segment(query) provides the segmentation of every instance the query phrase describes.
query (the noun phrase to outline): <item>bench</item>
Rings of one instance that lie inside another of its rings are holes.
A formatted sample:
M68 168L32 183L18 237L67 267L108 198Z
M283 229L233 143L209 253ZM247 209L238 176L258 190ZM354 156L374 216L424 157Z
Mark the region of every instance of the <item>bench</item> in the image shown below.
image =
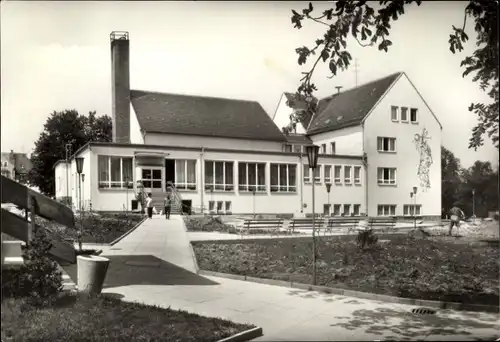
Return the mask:
M2 250L2 268L18 267L24 264L24 260L22 256L22 249L21 247L23 243L22 241L3 241L1 246Z
M287 230L288 233L294 233L296 228L297 229L311 229L312 231L313 225L313 219L311 218L292 218L289 223ZM325 219L320 217L319 217L315 219L315 227L317 231L319 231L324 228Z
M327 232L333 233L335 229L336 230L342 230L346 228L347 228L347 232L349 232L357 227L358 223L361 219L360 217L352 217L346 216L348 217L331 217L329 218L327 226L325 230L325 236Z
M390 229L395 227L397 221L396 217L371 217L367 219L368 223L368 226L373 230L377 230L386 231L386 229Z
M243 223L243 229L241 229L242 236L245 231L248 234L250 234L250 230L255 229L259 229L266 230L279 236L279 232L283 225L284 221L283 219L245 219Z

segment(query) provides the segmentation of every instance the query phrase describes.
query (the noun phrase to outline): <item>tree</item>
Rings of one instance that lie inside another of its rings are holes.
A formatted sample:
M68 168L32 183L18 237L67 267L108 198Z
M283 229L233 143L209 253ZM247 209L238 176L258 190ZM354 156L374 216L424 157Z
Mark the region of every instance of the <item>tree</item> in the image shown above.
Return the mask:
M305 64L310 56L317 55L310 71L304 73L296 95L305 101L311 98L317 88L311 81L315 69L319 62L327 62L333 78L339 70L347 70L352 59L348 49L348 42L347 38L350 33L358 44L364 47L378 46L378 50L387 52L393 43L388 38L392 23L405 13L405 8L414 3L419 6L423 1L379 1L380 8L375 12L374 8L366 0L356 1L339 0L335 2L335 8L331 8L320 14L313 15L314 8L311 3L300 13L292 9L291 21L294 27L300 29L304 20L326 26L326 31L322 38L316 39L314 47L301 46L296 49L299 65ZM463 50L463 43L469 39L465 31L468 18L472 18L475 24L474 29L477 35L476 40L477 48L471 56L467 56L460 64L464 67L463 78L474 73L472 82L478 82L481 89L486 92L492 101L492 104L472 103L467 110L475 113L478 118L478 123L472 130L472 135L469 142L469 148L476 149L484 144L483 136L487 134L492 140L494 145L499 148L498 122L499 118L498 35L497 25L498 19L498 2L489 0L475 0L469 2L465 9L463 25L458 27L452 26L452 32L449 37L450 51L454 54ZM313 113L316 105L310 100L306 111Z
M72 144L72 151L73 153L90 141L111 141L112 135L112 127L111 118L107 116L96 117L96 112L90 112L88 116L81 115L75 110L65 110L60 112L53 112L44 125L44 130L35 144L35 149L31 156L32 168L28 176L28 180L30 184L38 187L42 193L52 197L55 193L55 184L53 167L57 161L66 158L66 144Z
M459 198L459 188L462 182L461 177L461 171L460 160L449 150L442 146L441 149L441 168L442 190L441 194L442 198L442 207L445 214L454 206L456 202Z

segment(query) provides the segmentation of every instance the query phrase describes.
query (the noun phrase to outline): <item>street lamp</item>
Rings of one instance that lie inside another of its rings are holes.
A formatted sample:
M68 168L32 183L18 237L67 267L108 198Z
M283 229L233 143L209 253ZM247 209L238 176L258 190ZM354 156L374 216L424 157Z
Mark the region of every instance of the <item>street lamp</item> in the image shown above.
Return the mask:
M330 216L331 211L330 204L330 197L331 183L326 183L325 186L326 184L326 189L328 196L328 213L329 215L327 216Z
M81 176L81 180L83 184L82 195L83 200L83 204L82 207L84 211L85 209L85 198L84 193L85 185L84 187L85 174L82 173Z
M413 211L414 221L414 229L416 229L416 211L417 201L416 197L417 191L417 187L415 186L413 187L414 201Z
M253 196L253 216L254 220L256 216L255 205L256 205L255 202L255 197L256 191L255 187L251 187L252 192Z
M82 249L82 241L81 241L83 226L82 214L81 195L81 179L83 168L84 158L80 157L76 158L75 157L77 172L79 176L79 197L80 217L80 229L78 235L78 241L80 252Z
M313 254L313 274L312 285L316 285L316 247L315 224L315 186L314 188L315 183L314 170L316 169L318 160L319 146L315 145L309 145L305 147L308 159L309 168L312 169L312 224Z

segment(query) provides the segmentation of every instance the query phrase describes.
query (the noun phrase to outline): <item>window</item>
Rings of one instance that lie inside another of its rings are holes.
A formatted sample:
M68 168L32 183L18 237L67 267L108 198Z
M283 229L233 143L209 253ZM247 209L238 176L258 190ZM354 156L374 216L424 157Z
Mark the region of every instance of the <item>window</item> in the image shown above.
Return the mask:
M266 190L265 163L252 163L238 162L238 179L239 191L248 191L265 192Z
M176 170L175 177L175 188L183 190L196 190L196 160L176 160L175 163Z
M335 216L340 216L341 205L339 204L334 204L334 205L333 209L334 207L333 214Z
M341 182L341 166L336 165L334 168L334 181L336 184L340 184Z
M284 147L284 152L292 152L292 145L288 144L285 144Z
M302 146L300 145L293 145L293 151L296 153L301 153L302 151Z
M325 183L331 183L331 165L324 165L324 179Z
M397 205L378 205L378 216L395 216L396 206Z
M205 161L205 189L209 190L228 191L234 191L233 168L233 162L217 161Z
M381 185L395 185L396 183L396 168L378 168L378 184Z
M396 138L384 137L378 137L377 140L377 150L380 152L396 152Z
M321 165L317 165L317 166L314 170L314 175L315 183L320 183L321 181Z
M321 147L321 152L322 154L326 154L326 144L322 144Z
M323 214L326 216L329 216L330 214L330 209L331 205L329 204L324 204Z
M352 183L351 166L344 166L344 180L345 184L350 184Z
M129 189L133 188L132 165L133 167L132 157L124 157L106 156L98 155L98 187L102 189L110 188L121 189L129 188Z
M355 216L359 216L360 214L360 206L362 205L358 204L354 204L353 207L353 215Z
M331 150L331 154L336 154L336 144L335 142L331 142L330 145Z
M162 187L162 173L160 169L142 169L142 181L144 188L155 189L161 189Z
M406 107L401 107L401 121L404 122L408 122L408 108Z
M309 166L304 164L303 167L303 175L304 183L310 183L311 181L310 174L310 170Z
M212 212L215 210L215 201L209 201L209 211Z
M406 216L420 216L421 214L421 205L404 205L403 208L403 215Z
M350 214L350 206L351 208L350 204L344 204L343 215L345 216L349 216Z
M391 120L397 122L398 120L398 107L396 106L391 106Z
M417 114L418 110L415 108L411 108L410 111L410 119L411 123L417 123L418 121Z
M223 206L224 202L222 201L217 201L217 213L218 213L223 211Z
M270 177L271 175L271 192L296 192L296 164L271 164Z
M228 213L232 211L232 205L231 201L225 201L225 212Z
M357 185L361 184L361 167L359 166L355 166L354 169L354 184L358 184Z

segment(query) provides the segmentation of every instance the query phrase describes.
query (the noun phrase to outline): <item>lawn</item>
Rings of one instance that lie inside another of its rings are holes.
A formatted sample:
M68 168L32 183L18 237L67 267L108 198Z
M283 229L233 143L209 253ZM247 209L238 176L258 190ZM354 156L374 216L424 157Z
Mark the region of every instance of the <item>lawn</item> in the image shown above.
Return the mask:
M4 299L1 305L1 339L5 342L10 336L15 341L153 341L216 341L254 327L215 318L210 318L175 310L124 302L118 299L103 295L93 298L83 295L65 293L60 295L58 301L44 307L35 307L23 299Z
M387 235L379 237L379 243L362 252L355 243L353 236L321 237L318 242L317 281L318 285L411 298L469 303L499 305L499 246L488 246L473 244L458 244L447 241L407 235ZM280 241L243 241L236 243L223 242L217 243L192 243L200 269L205 270L304 283L311 283L312 242L310 238L303 239L284 239Z
M241 231L237 229L237 228L230 224L224 223L220 217L204 216L183 216L184 221L188 232L216 232L230 234L241 234ZM259 234L268 235L276 235L276 233L268 230L262 229L252 229L248 230L244 229L243 232L245 234L255 235ZM279 231L277 235L290 235L290 233L283 231ZM304 235L297 232L292 235Z

